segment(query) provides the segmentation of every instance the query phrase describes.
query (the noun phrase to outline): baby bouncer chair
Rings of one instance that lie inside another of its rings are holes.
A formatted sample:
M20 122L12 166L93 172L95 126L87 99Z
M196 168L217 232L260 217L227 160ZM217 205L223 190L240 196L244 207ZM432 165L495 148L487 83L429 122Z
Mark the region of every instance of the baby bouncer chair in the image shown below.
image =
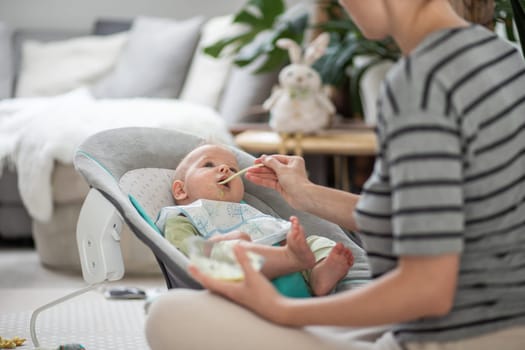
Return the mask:
M152 128L123 128L101 132L87 139L79 148L74 160L75 167L92 187L83 205L77 227L77 241L80 254L84 279L89 283L95 283L122 278L124 271L119 245L119 234L124 223L128 225L131 231L152 250L164 275L168 288L180 287L197 289L201 287L186 271L190 260L166 240L153 223L160 209L174 204L171 193L174 169L187 153L204 141L199 137L175 131ZM261 187L244 180L246 190L244 201L263 212L287 219L292 215L298 216L307 234L318 234L343 243L351 248L354 255L355 264L338 288L347 288L369 279L369 270L364 252L340 227L312 215L294 210L273 190ZM254 157L232 146L241 168L254 164Z
M77 224L77 241L84 280L90 285L85 288L45 305L34 311L31 320L31 337L35 346L40 349L35 329L37 315L42 311L61 302L92 289L105 281L115 281L122 278L125 270L120 246L120 234L125 223L132 233L152 251L164 276L168 288L203 288L186 271L190 260L165 239L154 223L160 209L174 204L171 192L174 169L186 154L205 141L199 137L172 130L133 127L103 131L88 138L78 148L74 161L75 168L85 179L90 186L90 190L83 204ZM294 210L274 191L243 180L245 185L245 202L267 214L288 218L292 215L297 216L304 227L307 235L314 234L325 236L335 241L342 242L351 249L354 255L354 265L335 290L340 290L364 283L369 279L368 263L363 250L340 227L312 215ZM253 164L254 157L232 146L241 169ZM76 344L69 344L71 349L84 348Z
M185 155L204 141L199 137L171 130L132 127L104 131L90 137L81 144L74 159L75 168L85 179L91 188L82 207L77 226L77 242L80 255L83 276L89 287L73 295L77 295L103 282L119 280L124 276L124 265L120 248L120 234L124 224L128 225L130 231L152 251L158 262L168 288L203 288L186 271L190 260L165 239L154 223L160 208L174 204L171 193L174 169ZM369 269L364 251L338 226L314 216L294 210L274 191L243 180L245 185L245 202L265 213L287 219L292 215L298 216L307 234L323 235L333 240L342 242L353 250L355 264L347 275L339 284L338 289L346 289L369 280ZM232 146L241 168L253 165L254 157ZM34 312L32 320L32 339L37 343L34 325L37 313L55 303L45 306Z

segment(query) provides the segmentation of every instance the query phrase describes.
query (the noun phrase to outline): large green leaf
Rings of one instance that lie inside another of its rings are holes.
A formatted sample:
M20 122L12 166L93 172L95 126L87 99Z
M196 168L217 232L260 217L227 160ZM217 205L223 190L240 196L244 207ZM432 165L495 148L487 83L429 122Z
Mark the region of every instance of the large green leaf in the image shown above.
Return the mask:
M266 30L258 33L256 37L250 43L246 43L239 51L234 61L238 66L246 66L257 60L262 56L265 56L263 61L256 69L256 73L262 73L271 71L279 68L288 60L287 53L276 46L276 41L282 38L288 38L300 43L303 39L304 32L308 21L308 14L302 14L296 18L284 20L276 24L272 30Z
M347 33L351 32L356 34L361 35L361 34L358 28L351 20L347 19L346 20L342 19L338 19L334 20L328 20L322 23L315 26L317 29L331 33L338 33L343 36Z
M256 74L270 72L275 71L281 68L283 64L288 58L288 53L283 50L275 50L270 52L269 52L265 58L264 62L253 72Z
M255 28L262 28L267 29L272 27L276 20L285 10L285 5L283 0L249 0L245 6L235 16L233 22L238 23L246 24Z
M297 11L293 8L286 12L284 2L280 0L250 0L235 16L233 22L241 23L247 27L246 31L239 35L223 39L205 48L204 52L214 57L219 57L228 47L234 55L234 63L239 66L245 66L257 61L261 63L254 72L261 73L270 71L280 68L288 59L286 52L276 46L276 41L281 38L289 38L301 44L308 22L308 14L304 11Z
M504 26L507 38L511 41L515 42L516 40L515 36L514 31L512 8L510 0L495 0L494 17L494 21L502 23Z
M232 48L231 53L235 54L243 47L250 43L262 32L270 29L274 26L277 19L285 11L285 6L283 0L249 0L234 17L233 23L243 24L246 28L243 33L222 39L204 48L204 52L214 57L219 57L227 47Z
M245 45L253 40L253 33L251 32L242 34L224 39L222 39L211 45L206 47L203 49L204 53L216 58L220 56L220 55L226 47L230 47L232 49L232 53L238 52L243 45Z
M268 44L271 43L271 35L270 31L265 31L258 33L256 37L250 42L243 46L239 51L234 61L238 66L244 66L252 62L258 58L262 54L269 51L268 48Z

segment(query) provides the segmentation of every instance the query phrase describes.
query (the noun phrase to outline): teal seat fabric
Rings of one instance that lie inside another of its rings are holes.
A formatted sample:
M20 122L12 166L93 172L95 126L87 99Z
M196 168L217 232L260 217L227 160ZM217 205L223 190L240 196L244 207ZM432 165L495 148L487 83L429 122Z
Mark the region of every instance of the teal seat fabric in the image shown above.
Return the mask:
M162 234L158 228L155 224L153 220L146 212L142 206L136 198L130 194L128 194L128 196L131 202L135 208L144 220L155 230L160 234Z
M272 280L272 283L280 293L286 296L294 298L304 298L312 296L310 289L300 272L297 272L279 277Z

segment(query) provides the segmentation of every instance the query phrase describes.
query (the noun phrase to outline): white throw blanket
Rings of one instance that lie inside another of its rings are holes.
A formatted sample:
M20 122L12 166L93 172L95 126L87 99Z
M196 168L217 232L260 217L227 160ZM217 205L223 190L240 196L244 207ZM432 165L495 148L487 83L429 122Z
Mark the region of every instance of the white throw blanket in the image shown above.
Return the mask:
M18 176L18 187L23 202L32 218L45 222L51 218L53 207L51 178L55 161L71 165L77 147L89 136L103 130L132 126L155 127L167 129L173 129L203 137L210 140L232 144L233 140L224 121L213 109L177 100L159 99L94 100L86 89L80 89L58 97L4 100L0 102L0 174L5 165L15 166Z

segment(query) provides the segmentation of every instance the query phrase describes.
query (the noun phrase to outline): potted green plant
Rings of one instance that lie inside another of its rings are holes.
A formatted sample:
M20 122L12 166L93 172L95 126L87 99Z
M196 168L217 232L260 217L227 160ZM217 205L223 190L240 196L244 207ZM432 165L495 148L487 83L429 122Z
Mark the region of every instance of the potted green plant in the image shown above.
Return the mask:
M288 38L300 43L303 41L304 34L308 24L308 14L304 7L296 6L287 11L283 0L250 0L234 15L233 23L242 25L247 29L237 35L220 40L213 44L204 48L204 52L214 57L219 57L228 48L234 56L234 64L241 67L246 66L258 60L262 61L255 70L254 74L274 71L282 67L287 61L288 57L287 52L276 46L277 39Z
M324 83L336 87L336 91L342 94L341 103L335 101L340 114L352 117L363 114L362 99L360 92L360 83L367 72L385 61L396 61L402 55L392 39L373 41L366 39L357 27L341 8L336 0L317 0L316 5L321 11L325 11L325 20L313 26L316 30L330 33L331 41L324 55L313 66L320 74ZM233 37L223 39L205 48L207 54L216 57L224 53L226 48L233 48L234 63L239 66L245 66L259 60L263 62L255 69L254 74L274 71L281 68L288 60L287 53L276 46L277 39L288 38L302 44L306 29L310 29L308 11L300 7L291 8L287 12L284 0L249 0L235 16L233 22L246 26L246 31ZM514 22L523 47L525 42L525 0L495 0L494 20L505 24L509 40L516 41L513 29ZM366 57L365 63L356 64L362 57Z
M317 30L330 33L331 37L330 43L325 53L314 65L322 77L325 84L337 87L339 93L343 94L340 98L342 102L338 103L338 108L343 115L353 117L363 117L363 96L361 96L361 84L364 74L369 70L387 61L394 62L398 60L401 55L399 48L391 38L375 41L367 39L335 0L318 1L318 9L325 12L326 20L316 25Z
M233 23L244 25L247 29L240 34L220 40L204 49L204 52L214 57L218 57L226 52L227 47L234 56L234 64L241 67L246 66L256 61L263 61L254 69L254 74L263 73L277 70L287 63L288 58L287 53L276 46L277 39L288 38L302 44L307 29L311 28L308 24L310 15L303 5L294 7L287 10L283 0L249 0L234 17ZM326 12L328 20L322 24L316 25L317 29L331 33L331 38L329 46L325 54L314 66L321 76L323 83L335 87L337 91L354 91L348 99L348 94L344 92L339 100L344 102L336 102L340 114L347 115L360 114L361 108L357 87L359 79L366 70L384 59L396 60L399 56L399 51L392 40L373 42L365 39L358 29L346 15L340 17L336 13L344 13L336 1L332 0L327 1L319 0L318 4ZM366 56L373 58L369 62L345 74L352 65L355 56ZM354 111L350 110L349 104L345 102L353 100ZM354 82L355 87L349 89L350 80ZM350 75L357 78L351 80Z
M331 33L331 41L324 56L315 63L314 67L319 71L324 83L338 87L340 92L348 91L349 100L343 96L343 100L350 101L350 108L346 106L340 107L347 115L356 116L365 114L363 102L369 100L375 100L374 92L363 92L368 95L374 95L369 98L362 96L363 88L366 83L368 73L375 71L382 75L385 71L384 66L388 66L385 61L395 62L401 57L401 53L395 42L391 38L375 41L365 38L358 28L341 8L336 0L319 0L318 5L325 13L326 20L316 26L318 30ZM518 42L514 29L518 32L523 53L525 53L525 0L495 0L494 21L504 23L509 40ZM375 109L373 105L368 101L368 109ZM370 114L375 114L372 110Z

